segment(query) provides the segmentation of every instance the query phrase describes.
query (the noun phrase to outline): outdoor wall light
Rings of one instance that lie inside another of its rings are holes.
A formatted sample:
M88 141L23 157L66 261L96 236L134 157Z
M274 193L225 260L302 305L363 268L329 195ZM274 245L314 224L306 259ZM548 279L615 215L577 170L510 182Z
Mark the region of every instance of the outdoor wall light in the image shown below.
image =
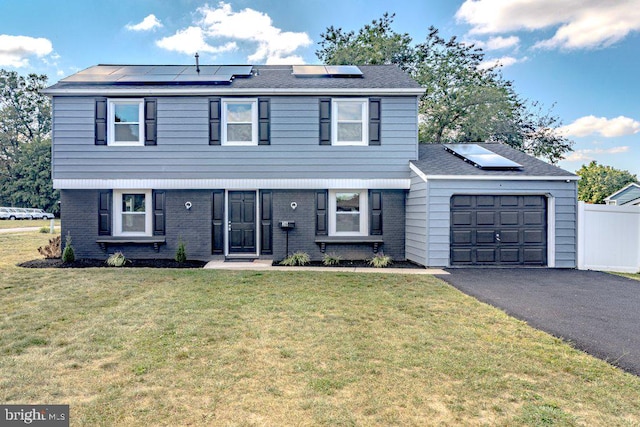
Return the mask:
M188 201L186 202L185 203L185 207L188 211L189 210L192 208L192 202Z
M295 210L296 209L298 205L297 202L293 201L290 205L293 210Z

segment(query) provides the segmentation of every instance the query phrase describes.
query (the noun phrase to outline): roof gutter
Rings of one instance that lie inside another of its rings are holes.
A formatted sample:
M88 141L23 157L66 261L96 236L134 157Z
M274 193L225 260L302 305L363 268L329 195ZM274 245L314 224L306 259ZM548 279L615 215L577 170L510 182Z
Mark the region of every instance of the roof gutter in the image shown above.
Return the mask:
M414 95L419 96L424 94L425 88L304 88L222 88L218 87L206 88L159 88L155 87L143 88L129 88L116 87L108 89L76 88L48 88L40 91L44 94L52 96L98 95L105 96L148 96L171 95L284 95L324 95L328 96L335 95Z

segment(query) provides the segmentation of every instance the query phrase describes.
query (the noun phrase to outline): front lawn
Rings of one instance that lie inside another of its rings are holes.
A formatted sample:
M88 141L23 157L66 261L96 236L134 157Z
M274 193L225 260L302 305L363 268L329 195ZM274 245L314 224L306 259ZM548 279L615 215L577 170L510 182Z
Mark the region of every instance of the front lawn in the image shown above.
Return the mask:
M0 403L70 404L72 425L447 425L640 425L640 378L625 373L468 296L433 277L335 272L278 272L146 269L21 269L14 264L37 257L36 247L46 242L48 235L36 233L0 236Z

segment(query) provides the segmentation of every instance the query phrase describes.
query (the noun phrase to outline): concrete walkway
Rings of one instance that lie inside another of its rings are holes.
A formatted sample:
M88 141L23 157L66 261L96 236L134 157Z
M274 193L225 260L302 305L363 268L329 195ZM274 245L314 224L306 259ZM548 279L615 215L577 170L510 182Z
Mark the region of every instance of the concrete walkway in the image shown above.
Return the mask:
M402 268L380 268L358 267L296 267L272 266L272 260L258 260L243 262L233 261L235 262L226 262L222 260L214 260L205 265L204 269L237 270L272 271L304 271L337 272L370 273L401 274L418 275L444 275L449 274L445 271L440 269Z

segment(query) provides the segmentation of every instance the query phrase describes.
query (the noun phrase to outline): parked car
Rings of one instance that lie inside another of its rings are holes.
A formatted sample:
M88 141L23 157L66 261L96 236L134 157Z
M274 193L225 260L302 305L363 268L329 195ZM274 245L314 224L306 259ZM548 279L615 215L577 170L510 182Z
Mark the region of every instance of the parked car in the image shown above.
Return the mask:
M7 209L8 210L9 214L9 219L13 220L20 219L20 220L25 219L30 219L31 215L26 213L26 211L22 210L20 209L22 208L14 208L10 207L5 209Z
M27 210L30 214L33 219L53 219L54 215L51 213L46 212L42 209L32 208L28 208Z
M8 208L4 207L0 207L0 219L2 220L6 220L10 219L10 212Z

